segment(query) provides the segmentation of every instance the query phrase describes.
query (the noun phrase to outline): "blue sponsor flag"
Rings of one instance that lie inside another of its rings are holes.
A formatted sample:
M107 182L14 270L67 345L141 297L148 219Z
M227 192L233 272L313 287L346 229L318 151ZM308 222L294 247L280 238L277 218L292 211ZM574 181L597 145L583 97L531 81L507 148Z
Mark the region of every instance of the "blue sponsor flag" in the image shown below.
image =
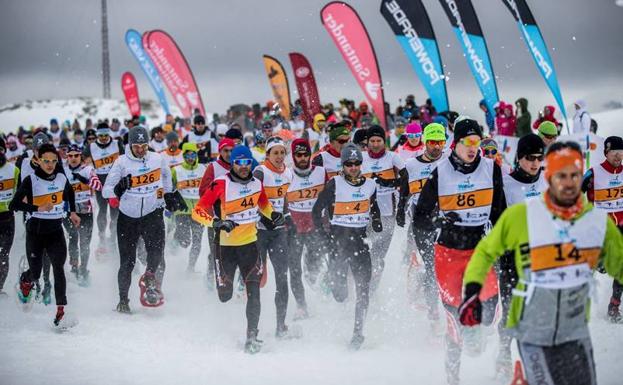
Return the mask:
M476 14L472 4L470 0L439 0L451 23L458 40L461 43L466 60L482 94L489 111L493 113L494 107L499 100L496 82L485 39Z
M389 25L427 92L435 109L440 112L447 111L449 107L444 72L435 35L429 18L425 8L420 0L383 0L381 4L381 12Z
M530 9L525 0L502 0L517 22L525 42L529 49L538 69L552 93L569 128L565 106L562 97L553 63L546 46L543 37Z
M164 88L157 70L152 61L144 50L142 43L142 37L140 33L130 28L125 35L125 41L130 51L136 59L147 77L156 95L166 114L170 114L169 106L166 97Z

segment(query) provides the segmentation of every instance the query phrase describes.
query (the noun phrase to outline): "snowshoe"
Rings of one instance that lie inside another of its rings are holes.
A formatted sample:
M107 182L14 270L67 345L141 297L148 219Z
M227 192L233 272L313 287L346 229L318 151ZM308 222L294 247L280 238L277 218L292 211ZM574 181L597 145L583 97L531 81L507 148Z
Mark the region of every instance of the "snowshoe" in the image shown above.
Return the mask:
M140 301L143 306L148 307L157 307L161 306L164 302L164 298L161 292L157 287L155 275L151 273L146 273L139 279L140 297Z
M34 303L33 298L35 294L34 285L32 282L21 281L20 283L16 284L15 288L17 297L16 298L18 306L20 306L21 310L25 312L29 312L31 310Z
M122 314L131 314L131 310L129 306L129 301L123 301L123 300L119 302L116 308L116 311Z
M359 351L361 347L365 339L365 338L362 334L356 333L353 336L349 345L349 349L353 351Z
M616 324L623 324L623 317L620 312L619 305L620 307L620 301L614 300L616 299L611 299L611 300L608 306L607 318L609 322Z
M56 315L53 321L53 328L58 331L62 332L74 327L78 324L78 320L74 318L70 318L65 315L64 308L63 306L58 306Z
M247 332L247 338L244 347L244 352L248 354L254 354L259 353L262 347L263 341L257 338L258 330L252 330Z
M51 303L51 284L50 282L46 282L45 281L43 290L41 294L42 296L42 300L43 304L47 306Z
M276 329L275 337L279 340L298 339L302 337L302 328L298 325L294 325L291 328L286 325L282 325Z
M528 383L523 373L523 368L521 362L519 360L515 362L514 372L512 381L509 385L528 385Z

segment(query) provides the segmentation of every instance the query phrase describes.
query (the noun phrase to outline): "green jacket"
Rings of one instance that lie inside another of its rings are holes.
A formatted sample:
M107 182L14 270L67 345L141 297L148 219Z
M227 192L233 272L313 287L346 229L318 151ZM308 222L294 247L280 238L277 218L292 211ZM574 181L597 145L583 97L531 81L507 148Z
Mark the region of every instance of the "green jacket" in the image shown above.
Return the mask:
M179 211L175 212L175 215L191 215L193 209L198 200L183 198L187 206L187 210L183 211ZM180 166L187 170L196 170L199 166L198 160L192 165L184 161ZM177 178L176 167L173 167L171 171L172 171L172 181L175 189L177 185Z
M518 105L517 118L517 122L516 137L522 137L528 134L532 133L531 122L531 115L528 109L528 103L527 99L523 98L519 98L516 102L519 106Z
M514 261L519 280L516 288L519 292L526 290L524 269L530 268L531 262L529 243L527 209L526 203L521 203L507 208L489 234L479 242L467 266L463 279L464 285L471 283L478 283L483 286L486 275L499 257L508 251L514 252ZM538 293L540 297L526 305L526 297L513 293L506 326L510 328L517 328L516 337L521 340L522 329L536 328L527 321L525 316L536 311L554 313L561 309L560 292L550 291L545 299L543 293ZM598 264L604 267L607 273L619 281L623 281L623 235L609 216L607 220L605 237ZM556 326L540 324L535 327L541 329L539 337L530 336L530 338L540 339ZM585 200L584 208L577 218L579 218L595 208ZM546 309L525 308L525 306L540 306L545 303ZM588 288L586 288L586 313L588 317ZM554 337L551 346L562 342ZM548 318L545 316L537 316L536 320ZM562 295L570 294L561 289ZM556 295L558 295L558 305L556 305ZM574 289L576 295L579 290Z

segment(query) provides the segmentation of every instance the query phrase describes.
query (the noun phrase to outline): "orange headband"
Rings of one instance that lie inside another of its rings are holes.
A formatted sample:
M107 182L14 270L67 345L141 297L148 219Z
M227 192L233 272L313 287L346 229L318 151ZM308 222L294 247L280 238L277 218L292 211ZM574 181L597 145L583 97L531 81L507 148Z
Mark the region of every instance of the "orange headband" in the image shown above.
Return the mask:
M576 151L569 148L565 148L551 153L546 156L545 160L546 164L545 171L545 177L547 180L557 172L563 168L567 166L573 166L579 169L583 174L583 159L582 154Z

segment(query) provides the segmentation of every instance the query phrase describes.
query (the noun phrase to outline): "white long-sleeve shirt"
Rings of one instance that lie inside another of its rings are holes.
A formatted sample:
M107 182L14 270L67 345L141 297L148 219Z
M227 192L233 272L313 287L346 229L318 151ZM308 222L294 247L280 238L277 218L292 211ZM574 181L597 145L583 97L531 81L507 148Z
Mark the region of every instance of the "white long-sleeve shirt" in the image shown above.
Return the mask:
M139 218L149 214L158 209L164 207L164 193L169 193L173 191L173 186L170 168L161 155L151 151L146 153L145 157L141 159L137 158L130 151L115 160L104 185L102 193L104 198L115 198L114 188L121 178L128 175L132 175L132 187L124 192L120 198L119 209L125 215L134 218Z

